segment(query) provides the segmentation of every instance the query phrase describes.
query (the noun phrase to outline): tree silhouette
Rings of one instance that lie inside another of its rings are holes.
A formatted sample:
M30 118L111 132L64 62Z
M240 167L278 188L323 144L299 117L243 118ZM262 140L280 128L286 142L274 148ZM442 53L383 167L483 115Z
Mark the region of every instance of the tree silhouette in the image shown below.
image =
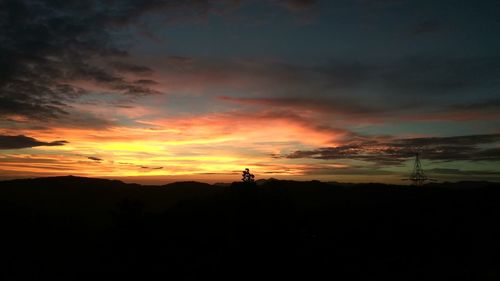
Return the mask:
M244 168L246 169L242 171L242 181L246 183L250 183L254 182L255 175L251 174L248 168Z

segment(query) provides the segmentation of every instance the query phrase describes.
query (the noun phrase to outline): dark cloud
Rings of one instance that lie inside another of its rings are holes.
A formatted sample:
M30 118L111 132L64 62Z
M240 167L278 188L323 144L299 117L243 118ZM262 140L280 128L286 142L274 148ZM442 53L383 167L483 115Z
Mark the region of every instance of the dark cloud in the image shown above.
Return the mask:
M87 157L88 159L99 162L103 160L103 159L97 157L91 156Z
M500 171L482 170L465 170L449 168L433 168L435 169L430 169L427 171L434 174L453 175L462 175L466 176L475 175L496 176L500 176Z
M132 73L139 75L151 74L151 70L144 66L116 61L129 57L127 51L114 44L111 31L136 22L145 14L155 12L166 18L174 18L178 16L205 14L211 6L211 1L130 0L124 1L70 1L48 0L33 1L23 0L0 0L0 116L15 114L38 119L52 119L60 117L70 110L66 104L89 92L74 85L70 81L88 81L100 84L103 88L129 95L146 95L158 93L149 87L153 84L152 80L148 83L138 83L126 79L123 74Z
M451 145L456 146L472 146L480 144L485 144L499 142L500 140L500 134L486 134L482 135L470 135L464 136L442 137L429 137L423 138L401 139L396 141L395 144L399 144L402 146L411 146L413 147L430 146Z
M383 165L397 165L402 163L409 158L414 156L417 151L426 159L438 161L454 161L458 160L477 161L500 161L500 149L496 148L482 148L480 145L492 144L500 142L500 134L492 134L488 135L475 135L451 137L440 137L382 140L366 138L361 138L348 142L344 146L319 148L314 150L304 151L299 150L286 155L287 158L310 158L327 160L334 159L352 159L372 162Z
M163 166L159 166L153 167L151 166L139 165L127 162L118 162L118 164L136 168L142 170L159 170L164 168Z
M485 149L480 151L476 153L476 156L478 160L491 161L498 161L500 158L500 148L492 148L488 149Z
M41 146L61 146L69 142L61 140L49 142L45 142L37 140L33 138L22 135L14 136L4 135L0 135L0 149L18 149L34 147Z
M184 20L204 18L211 12L219 14L223 11L239 6L232 0L222 1L200 0L193 1L173 0L140 0L108 1L104 0L78 1L42 0L38 1L20 0L2 0L0 4L0 117L15 114L37 119L55 119L65 115L70 109L67 104L90 92L86 89L75 85L72 81L80 81L96 83L105 90L135 97L159 93L151 87L156 84L155 80L138 78L129 81L127 74L139 76L151 74L152 70L145 66L129 62L130 58L126 50L115 42L116 31L121 31L132 25L137 29L147 25L143 20L146 15L155 13L155 17L149 17L156 24L164 24L180 19ZM306 9L315 3L310 0L288 0L286 1L271 1L280 3L290 9Z
M471 103L466 101L473 91L482 92L485 88L489 92L500 90L500 57L474 57L418 56L382 61L333 60L322 65L308 67L283 63L270 63L251 61L213 61L186 59L179 61L169 69L166 83L173 87L182 89L188 85L202 85L219 89L227 89L226 93L242 92L242 88L252 96L248 97L236 96L222 96L221 100L250 105L263 105L312 110L379 117L384 116L405 116L404 120L424 118L427 112L435 119L448 120L458 117L455 113L464 112L466 106ZM476 104L474 118L484 118L480 104ZM488 97L487 92L485 96L474 96L475 104Z
M249 104L264 104L286 106L296 105L302 107L311 106L318 109L330 106L346 111L352 110L361 113L385 113L388 109L394 110L410 108L419 110L424 109L448 108L452 102L456 103L456 97L469 95L471 90L482 88L500 89L500 57L445 57L420 56L381 61L333 60L325 64L308 67L282 63L236 62L209 62L192 60L184 64L182 75L182 80L203 82L208 86L229 88L245 86L247 91L251 93L260 92L260 96L253 95L251 99L238 97L223 97L227 101ZM391 98L391 102L380 103L387 98ZM171 84L181 83L172 80ZM421 97L433 97L425 100Z
M13 107L8 110L4 110L5 115L0 115L0 127L5 129L18 130L45 130L47 131L56 128L100 129L106 129L117 125L116 121L84 111L74 109L68 106L68 112L62 112L58 115L44 115L48 112L44 111L36 112L36 106L33 112L25 112L27 108L25 107ZM38 115L31 118L25 118L31 114L36 115L38 112Z
M154 170L164 169L162 168L164 167L154 167L144 166L140 166L141 169Z
M0 96L0 117L7 117L12 115L31 116L37 116L37 118L46 120L66 115L67 113L55 100L51 101L50 100L44 101L43 99L31 98L23 98L23 96L13 99L4 92L4 96Z
M350 167L342 168L328 167L320 165L315 165L304 169L305 174L310 175L319 175L317 176L326 175L362 175L364 176L369 175L373 176L386 175L396 175L397 173L392 171L388 171L371 167Z

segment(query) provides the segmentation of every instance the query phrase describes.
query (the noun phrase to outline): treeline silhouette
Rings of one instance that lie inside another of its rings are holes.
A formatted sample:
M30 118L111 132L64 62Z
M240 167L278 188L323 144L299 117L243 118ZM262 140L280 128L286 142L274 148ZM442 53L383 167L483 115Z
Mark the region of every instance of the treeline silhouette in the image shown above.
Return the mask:
M39 280L43 276L57 276L67 279L98 276L148 279L159 275L170 280L205 280L209 278L241 280L300 278L307 280L323 279L328 280L500 280L500 232L500 184L482 182L426 185L422 187L392 186L378 184L348 185L336 183L280 181L274 180L251 185L239 182L227 187L194 182L175 183L163 186L143 186L107 180L73 177L57 177L0 182L1 255L0 272L2 280Z

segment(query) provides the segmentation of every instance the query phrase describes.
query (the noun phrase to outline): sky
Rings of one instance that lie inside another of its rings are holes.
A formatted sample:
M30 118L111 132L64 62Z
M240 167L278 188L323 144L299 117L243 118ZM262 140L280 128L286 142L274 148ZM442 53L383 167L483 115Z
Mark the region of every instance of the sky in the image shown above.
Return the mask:
M241 171L248 167L258 180L268 178L327 181L405 183L412 170L415 152L419 152L426 175L440 181L481 180L500 181L500 16L500 1L422 0L260 0L120 0L65 1L61 0L0 0L0 179L69 175L120 179L131 182L158 184L181 180L213 182L239 181Z

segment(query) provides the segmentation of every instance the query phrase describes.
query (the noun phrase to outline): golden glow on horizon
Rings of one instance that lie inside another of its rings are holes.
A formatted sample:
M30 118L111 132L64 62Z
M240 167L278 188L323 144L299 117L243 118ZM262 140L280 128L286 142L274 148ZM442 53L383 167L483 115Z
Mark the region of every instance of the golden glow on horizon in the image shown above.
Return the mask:
M25 174L103 176L127 177L136 176L179 176L213 174L238 174L243 166L270 175L292 176L305 174L308 168L305 163L297 164L293 160L271 158L272 154L284 154L299 148L307 149L336 143L336 139L342 137L342 132L315 129L305 123L280 117L272 118L230 114L211 114L203 116L163 119L137 119L134 126L114 126L104 129L90 129L61 127L53 127L48 130L24 130L24 134L42 141L67 140L67 144L60 146L45 146L7 151L0 156L1 170L13 173ZM19 132L4 129L4 134L19 134ZM330 167L345 168L342 164Z

